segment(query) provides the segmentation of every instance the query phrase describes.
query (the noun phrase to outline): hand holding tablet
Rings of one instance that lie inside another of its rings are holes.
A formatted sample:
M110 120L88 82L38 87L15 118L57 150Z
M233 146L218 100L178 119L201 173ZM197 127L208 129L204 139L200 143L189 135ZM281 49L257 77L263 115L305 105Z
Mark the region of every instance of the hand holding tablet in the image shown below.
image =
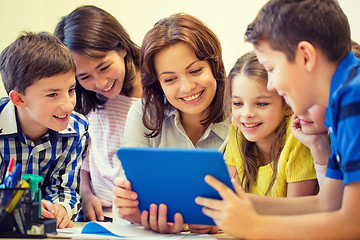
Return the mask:
M202 213L201 207L195 203L195 197L200 196L217 199L221 199L218 193L203 180L206 175L211 175L223 182L223 183L232 189L232 184L225 165L222 154L218 151L214 149L194 149L172 148L120 148L117 153L128 179L131 183L132 190L138 194L139 207L140 211L149 210L150 205L153 203L159 206L162 203L167 206L167 218L169 222L174 222L174 216L177 212L181 213L185 224L215 225L213 220Z

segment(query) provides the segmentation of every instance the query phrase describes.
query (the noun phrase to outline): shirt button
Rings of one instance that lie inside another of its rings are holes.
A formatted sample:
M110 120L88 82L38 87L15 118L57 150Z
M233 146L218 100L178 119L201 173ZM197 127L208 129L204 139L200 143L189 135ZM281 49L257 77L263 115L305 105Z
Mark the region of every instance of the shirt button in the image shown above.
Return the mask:
M333 133L333 130L331 126L329 128L329 132L332 133Z
M339 154L337 154L336 157L338 163L339 163L341 159Z

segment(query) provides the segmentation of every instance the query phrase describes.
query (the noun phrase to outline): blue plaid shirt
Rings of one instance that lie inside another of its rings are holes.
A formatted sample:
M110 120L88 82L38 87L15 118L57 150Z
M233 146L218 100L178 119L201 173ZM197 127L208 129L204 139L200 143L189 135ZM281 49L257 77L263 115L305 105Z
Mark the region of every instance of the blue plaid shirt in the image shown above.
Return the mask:
M80 176L79 175L82 162L86 155L88 144L88 120L81 114L74 112L71 114L69 123L67 128L60 132L49 130L36 144L23 134L16 114L15 107L8 98L0 98L0 152L1 156L0 161L2 170L7 166L11 158L22 164L22 173L41 175L44 179L41 185L43 199L48 200L55 204L60 204L64 206L72 220L77 215L81 205L79 191ZM0 178L2 181L3 174Z

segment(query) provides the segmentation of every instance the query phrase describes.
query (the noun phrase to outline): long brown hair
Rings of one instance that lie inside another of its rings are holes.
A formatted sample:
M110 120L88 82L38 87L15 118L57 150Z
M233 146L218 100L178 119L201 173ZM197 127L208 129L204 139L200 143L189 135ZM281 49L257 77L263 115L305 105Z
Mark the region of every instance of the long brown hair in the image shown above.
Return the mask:
M256 144L247 140L242 134L240 130L236 127L235 131L236 133L237 145L240 152L240 155L243 160L243 164L242 169L237 169L237 171L243 171L243 175L241 181L245 191L250 193L251 186L255 184L260 165L258 159L262 157ZM242 73L247 77L252 80L261 82L266 86L268 79L267 72L259 62L253 50L252 52L247 53L238 59L234 66L229 73L227 87L227 96L232 96L232 84L235 77L241 73ZM285 113L278 126L274 131L275 135L270 150L270 157L273 161L273 172L270 183L266 192L265 195L267 195L271 189L275 181L277 173L278 160L282 149L285 143L289 116ZM284 113L287 109L290 113L290 108L283 99ZM230 99L228 99L226 104L230 104Z
M202 120L201 124L206 125L210 123L223 121L226 118L223 106L224 100L224 94L226 74L223 62L220 42L216 36L206 25L196 18L187 14L179 13L163 19L157 22L153 28L145 34L141 49L141 70L143 90L143 99L144 103L143 114L143 123L151 132L144 135L148 137L155 137L161 132L166 110L170 110L174 107L165 99L164 93L158 80L154 64L154 58L157 53L166 48L177 43L182 42L190 46L194 51L197 58L202 61L207 60L210 66L217 83L217 87L215 95L210 107L209 115Z
M106 52L114 50L119 51L124 48L127 53L125 59L126 74L123 87L121 93L127 96L131 94L136 74L136 70L139 66L140 49L135 43L131 41L130 37L121 24L110 14L104 10L91 5L86 5L76 9L69 14L63 17L56 27L54 33L72 52L75 51L93 58L100 58L104 57ZM90 112L99 108L106 103L107 99L106 97L91 91L86 90L79 84L76 85L77 95L77 103L74 109L86 115Z

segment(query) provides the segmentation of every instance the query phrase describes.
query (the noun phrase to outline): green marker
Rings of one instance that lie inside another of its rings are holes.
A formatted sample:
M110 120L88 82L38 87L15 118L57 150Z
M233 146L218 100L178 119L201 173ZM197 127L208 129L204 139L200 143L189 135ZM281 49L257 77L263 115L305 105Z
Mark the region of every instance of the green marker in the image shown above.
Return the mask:
M38 175L30 174L22 174L21 177L21 179L28 181L29 178L29 181L31 192L32 201L35 202L39 202L39 218L41 218L41 200L42 196L41 195L41 191L39 188L39 184L43 181L43 177Z

